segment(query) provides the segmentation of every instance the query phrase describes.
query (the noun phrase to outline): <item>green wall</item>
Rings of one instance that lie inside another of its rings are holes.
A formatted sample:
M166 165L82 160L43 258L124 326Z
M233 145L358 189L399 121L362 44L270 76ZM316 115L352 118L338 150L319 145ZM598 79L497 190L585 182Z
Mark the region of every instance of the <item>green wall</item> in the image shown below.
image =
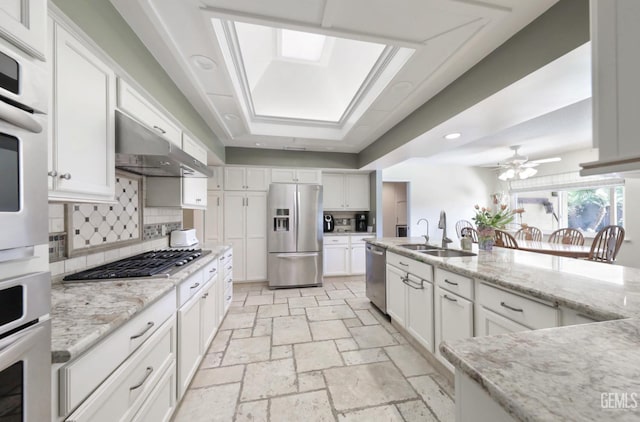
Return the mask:
M357 154L302 151L295 151L271 149L243 148L239 147L226 147L226 164L252 165L271 166L302 167L349 169L353 169L357 168Z
M52 0L53 4L57 7L78 26L101 48L147 91L190 131L211 149L223 161L225 157L224 146L151 54L133 31L108 0Z

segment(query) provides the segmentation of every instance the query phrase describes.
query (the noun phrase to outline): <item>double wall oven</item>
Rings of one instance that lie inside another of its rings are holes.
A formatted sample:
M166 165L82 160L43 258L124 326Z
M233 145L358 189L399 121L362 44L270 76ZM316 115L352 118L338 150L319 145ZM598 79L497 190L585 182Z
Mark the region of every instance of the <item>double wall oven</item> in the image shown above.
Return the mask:
M49 316L50 308L50 273L45 270L47 257L35 252L36 246L46 244L48 235L47 212L47 73L45 64L24 54L0 38L0 226L2 230L0 243L0 421L49 421L51 416L51 329Z

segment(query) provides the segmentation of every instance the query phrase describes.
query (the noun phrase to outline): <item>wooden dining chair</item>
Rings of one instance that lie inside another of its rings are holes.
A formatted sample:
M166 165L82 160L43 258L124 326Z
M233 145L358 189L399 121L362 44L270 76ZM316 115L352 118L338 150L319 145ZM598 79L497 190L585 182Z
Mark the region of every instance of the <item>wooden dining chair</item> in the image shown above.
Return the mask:
M518 245L516 239L509 233L502 230L495 230L495 246L514 249L518 249Z
M461 230L461 236L470 236L471 238L473 243L478 243L478 233L476 229L472 227L463 227Z
M563 244L574 245L584 245L584 236L579 230L571 228L565 228L554 231L550 236L548 242L551 243Z
M594 261L600 262L613 263L615 260L625 236L625 231L621 226L611 225L603 228L596 236L592 244L588 259Z
M455 230L456 228L456 233L459 239L462 237L462 229L467 227L472 228L473 228L473 224L470 222L466 220L460 220L456 222Z
M535 227L531 226L527 226L519 229L515 234L515 239L523 240L542 241L543 236L541 230Z

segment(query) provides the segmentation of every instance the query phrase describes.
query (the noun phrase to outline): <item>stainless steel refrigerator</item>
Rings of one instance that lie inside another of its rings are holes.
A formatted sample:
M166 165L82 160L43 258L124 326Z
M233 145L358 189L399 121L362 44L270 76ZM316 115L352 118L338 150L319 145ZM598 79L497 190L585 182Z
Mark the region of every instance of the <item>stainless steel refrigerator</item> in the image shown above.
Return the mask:
M322 186L311 184L271 184L269 189L267 210L268 250L268 276L270 288L278 288L322 285L323 257L322 200Z

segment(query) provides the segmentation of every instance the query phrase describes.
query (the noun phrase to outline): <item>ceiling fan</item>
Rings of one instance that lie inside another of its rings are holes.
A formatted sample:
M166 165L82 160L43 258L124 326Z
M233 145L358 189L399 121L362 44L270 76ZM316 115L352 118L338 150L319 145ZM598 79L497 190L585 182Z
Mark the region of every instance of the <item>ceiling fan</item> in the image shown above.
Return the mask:
M518 152L520 145L515 145L510 147L513 152L513 156L498 164L500 171L498 178L503 181L516 178L519 179L526 179L535 175L538 170L534 168L540 164L559 161L562 160L558 157L529 161L527 156L520 155Z

